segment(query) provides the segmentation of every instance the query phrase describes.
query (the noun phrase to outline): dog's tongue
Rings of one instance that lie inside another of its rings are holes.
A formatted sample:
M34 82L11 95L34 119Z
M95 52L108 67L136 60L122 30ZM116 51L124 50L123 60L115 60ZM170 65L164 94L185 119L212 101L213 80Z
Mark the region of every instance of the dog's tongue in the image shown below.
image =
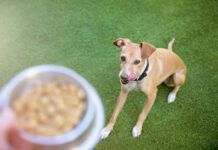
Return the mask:
M136 75L134 73L130 73L129 78L132 82L133 81L136 79Z

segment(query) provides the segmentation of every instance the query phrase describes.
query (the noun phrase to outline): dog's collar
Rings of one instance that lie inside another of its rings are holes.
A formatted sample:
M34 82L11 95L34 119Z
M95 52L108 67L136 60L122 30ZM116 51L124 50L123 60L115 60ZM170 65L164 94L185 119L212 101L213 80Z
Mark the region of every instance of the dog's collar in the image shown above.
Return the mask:
M147 76L147 72L149 67L149 62L147 58L147 64L144 70L140 76L136 79L133 81L140 81L145 77Z

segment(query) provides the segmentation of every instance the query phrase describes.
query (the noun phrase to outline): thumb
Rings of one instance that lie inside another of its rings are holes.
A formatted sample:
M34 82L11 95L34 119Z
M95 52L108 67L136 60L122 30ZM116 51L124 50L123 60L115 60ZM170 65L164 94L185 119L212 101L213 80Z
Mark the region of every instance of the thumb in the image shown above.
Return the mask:
M20 134L20 130L21 132L20 128L18 128L14 127L16 128L11 128L8 132L7 138L8 140L9 145L10 143L11 149L12 150L33 150L33 145L32 145L28 142L22 139L19 134Z
M21 129L17 122L15 118L15 116L13 112L10 108L5 108L0 116L0 123L1 121L0 128L0 150L32 150L32 146L27 142L22 139L19 135L21 131Z

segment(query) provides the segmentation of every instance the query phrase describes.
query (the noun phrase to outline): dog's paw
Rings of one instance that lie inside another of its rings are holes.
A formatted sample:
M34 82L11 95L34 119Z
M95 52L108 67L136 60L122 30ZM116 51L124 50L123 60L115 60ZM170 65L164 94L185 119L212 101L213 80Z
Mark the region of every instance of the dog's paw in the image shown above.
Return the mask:
M106 139L108 137L112 130L110 130L106 128L104 128L103 130L102 128L101 135L101 139Z
M170 93L168 96L168 103L171 103L175 101L176 95L175 93Z
M139 137L141 134L141 128L140 128L136 126L135 126L132 131L132 134L134 138Z

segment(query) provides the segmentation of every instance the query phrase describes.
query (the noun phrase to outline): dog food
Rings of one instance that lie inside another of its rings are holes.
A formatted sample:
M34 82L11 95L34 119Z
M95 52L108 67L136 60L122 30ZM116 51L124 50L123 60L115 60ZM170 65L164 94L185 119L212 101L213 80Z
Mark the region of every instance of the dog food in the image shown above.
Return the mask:
M84 90L77 86L77 85L58 82L53 82L43 85L37 85L31 90L22 94L19 98L12 101L12 106L15 111L16 115L21 126L24 130L31 134L43 136L54 136L62 134L67 132L76 127L82 118L84 114L86 107L86 96Z

